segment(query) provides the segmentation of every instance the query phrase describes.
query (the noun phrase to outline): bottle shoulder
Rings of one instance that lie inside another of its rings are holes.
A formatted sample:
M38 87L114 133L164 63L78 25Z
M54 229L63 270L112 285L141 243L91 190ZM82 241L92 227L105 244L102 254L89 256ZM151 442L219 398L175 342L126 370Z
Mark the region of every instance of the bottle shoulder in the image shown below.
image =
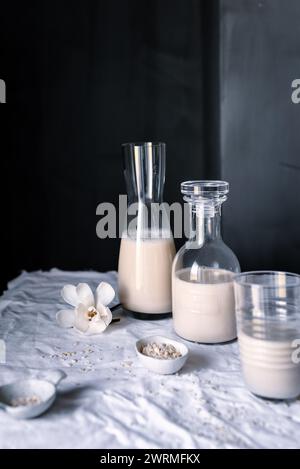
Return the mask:
M173 269L178 270L184 268L188 268L197 265L207 267L225 269L234 272L240 272L240 265L237 257L229 246L224 243L222 239L219 239L208 242L201 246L188 241L178 251L174 260Z

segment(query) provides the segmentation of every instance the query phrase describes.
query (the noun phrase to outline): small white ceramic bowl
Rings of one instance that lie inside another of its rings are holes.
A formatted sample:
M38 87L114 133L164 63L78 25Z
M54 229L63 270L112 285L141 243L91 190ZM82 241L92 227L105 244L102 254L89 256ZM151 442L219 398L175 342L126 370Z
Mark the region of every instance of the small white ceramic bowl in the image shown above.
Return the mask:
M27 379L19 380L9 384L4 385L0 387L0 409L16 419L28 419L36 417L45 412L53 403L56 397L56 388L62 379L64 379L67 375L61 370L50 370L45 377L43 372L37 379ZM23 397L30 397L35 396L40 399L39 403L31 405L13 407L11 404L11 400Z
M166 337L160 336L151 336L140 339L136 343L136 351L139 358L141 362L145 367L154 372L160 374L173 374L179 371L184 365L187 359L189 352L188 347L184 344L175 340ZM141 351L142 347L150 343L165 344L171 344L181 353L181 357L176 358L166 359L155 358L144 355Z

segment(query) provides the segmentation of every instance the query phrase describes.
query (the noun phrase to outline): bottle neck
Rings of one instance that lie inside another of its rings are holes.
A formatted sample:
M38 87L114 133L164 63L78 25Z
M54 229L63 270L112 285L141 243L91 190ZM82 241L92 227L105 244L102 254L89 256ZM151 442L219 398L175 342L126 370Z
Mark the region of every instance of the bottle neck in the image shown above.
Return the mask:
M204 245L204 244L217 239L221 239L221 204L217 204L214 202L205 203L199 202L194 203L190 203L191 225L191 231L189 241L195 243L200 246Z

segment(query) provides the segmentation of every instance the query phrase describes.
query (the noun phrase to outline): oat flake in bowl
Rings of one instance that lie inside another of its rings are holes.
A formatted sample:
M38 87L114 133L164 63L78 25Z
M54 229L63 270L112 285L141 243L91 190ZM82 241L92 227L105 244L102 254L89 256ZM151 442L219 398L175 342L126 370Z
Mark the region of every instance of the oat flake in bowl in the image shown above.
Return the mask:
M149 343L141 348L141 353L149 357L161 359L172 359L181 357L182 355L172 344L160 343L162 344L158 343L152 342L154 343Z

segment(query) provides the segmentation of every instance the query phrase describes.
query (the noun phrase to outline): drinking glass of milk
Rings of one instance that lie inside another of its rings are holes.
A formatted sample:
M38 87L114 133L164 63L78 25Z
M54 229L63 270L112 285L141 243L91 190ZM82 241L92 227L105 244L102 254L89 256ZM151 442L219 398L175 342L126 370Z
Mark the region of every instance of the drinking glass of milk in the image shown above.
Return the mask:
M255 272L248 272L237 275L234 280L239 348L243 374L246 385L251 392L259 396L276 399L287 399L296 398L300 393L300 276L296 274L272 271L259 271Z
M124 170L128 199L128 204L124 229L120 247L118 273L120 299L124 308L134 313L135 317L143 319L156 319L171 314L171 274L172 262L175 255L175 247L168 216L163 203L163 191L165 179L165 168L166 152L164 143L141 142L143 143L130 143L122 145Z
M188 181L181 184L181 191L184 196L184 201L188 204L190 216L190 224L187 241L177 254L174 260L172 270L172 298L173 320L175 330L178 335L187 340L204 343L220 343L230 341L236 338L236 328L233 277L235 273L240 271L239 261L233 252L224 242L221 235L221 204L226 201L229 190L229 184L224 181Z

